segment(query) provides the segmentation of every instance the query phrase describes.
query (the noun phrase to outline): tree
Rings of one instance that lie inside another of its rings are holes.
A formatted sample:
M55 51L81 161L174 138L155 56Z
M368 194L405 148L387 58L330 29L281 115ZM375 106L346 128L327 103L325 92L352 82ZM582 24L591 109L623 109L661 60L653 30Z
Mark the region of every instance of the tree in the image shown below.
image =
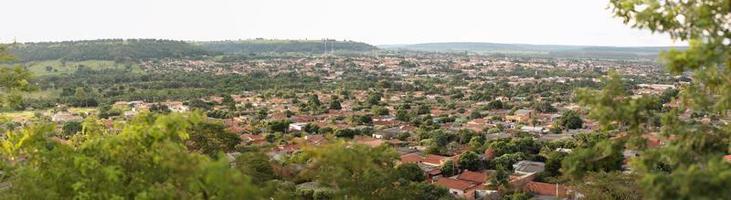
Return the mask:
M376 116L380 116L387 115L389 114L389 110L387 108L379 106L376 106L372 107L372 113Z
M382 97L382 94L379 92L372 92L368 95L366 103L371 106L375 105L379 105Z
M69 137L81 131L82 129L82 123L80 122L74 121L65 122L62 128L63 132L63 134L67 137Z
M339 197L347 196L356 199L398 199L411 198L417 195L416 191L407 189L409 184L400 185L394 164L398 157L398 154L390 148L385 146L374 148L362 145L352 145L341 142L338 142L315 148L305 148L301 155L294 162L305 164L305 168L302 172L303 178L308 178L333 189L334 196Z
M455 165L452 160L446 160L448 161L444 162L441 168L442 175L446 177L456 175L457 171L457 169L455 169Z
M491 177L490 181L491 185L494 185L500 187L504 187L502 188L509 186L509 173L502 168L498 168L495 172L495 175Z
M74 97L79 101L80 101L84 100L88 98L87 94L84 88L80 87L79 87L75 89Z
M423 171L421 169L417 164L409 163L405 163L407 164L402 164L398 166L397 166L396 170L400 178L411 181L418 182L424 181L426 178Z
M557 121L558 125L566 129L575 129L582 128L583 126L583 121L579 115L575 112L573 111L567 111L563 113Z
M479 155L472 151L468 151L468 152L462 154L459 158L459 164L460 168L469 170L474 171L478 171L481 167L481 165Z
M226 106L231 110L236 110L236 103L233 98L232 99L231 95L230 95L226 94L228 95L223 95L223 97L222 104Z
M487 109L493 110L498 109L503 109L504 106L502 101L498 100L494 100L494 101L489 102L487 106Z
M29 81L32 75L29 71L22 67L18 66L14 67L0 67L0 108L14 108L21 104L22 100L21 93L30 91L34 88L30 85ZM10 53L6 46L0 44L0 62L9 61L13 60L14 58Z
M321 104L321 103L318 96L316 94L312 94L308 96L308 98L307 105L312 108L317 108L322 105Z
M414 196L405 196L404 199L427 200L446 200L455 199L455 197L451 194L447 188L437 186L432 184L422 183L410 183L409 188L404 191L404 193L412 194Z
M257 183L263 183L270 180L277 178L271 165L269 157L265 154L260 152L247 152L243 153L237 157L234 162L235 169L239 170L241 173L246 175L252 178L252 182Z
M230 152L234 150L235 146L241 142L241 139L235 134L227 132L223 124L213 122L203 121L192 125L190 129L190 143L187 145L190 149L212 157L216 157L220 153Z
M545 113L552 113L557 112L557 109L551 105L551 103L547 101L543 101L539 102L534 105L534 109L540 112Z
M257 199L264 198L261 188L251 183L250 178L231 168L226 160L214 160L200 154L188 152L184 144L188 137L189 123L204 118L200 115L182 115L176 114L158 117L144 114L125 125L118 134L106 134L101 125L88 124L83 133L74 137L70 143L47 139L47 134L53 132L53 127L45 125L35 125L18 132L12 132L0 140L2 147L1 157L3 160L5 172L11 176L4 180L12 186L4 190L2 197L12 199L72 199L77 198L110 199L138 198L167 199L213 198L232 199ZM20 157L24 158L24 162L17 162Z
M469 116L470 119L478 119L483 117L481 113L479 111L475 110L476 111L472 111Z
M671 1L649 0L645 1L623 0L611 0L611 6L615 14L637 28L668 34L675 40L687 41L689 45L687 49L672 49L661 55L669 71L676 75L690 72L694 74L693 82L681 90L680 94L684 106L694 111L707 111L726 117L731 106L731 89L731 82L727 81L731 73L728 69L731 56L731 47L728 42L731 38L731 31L728 27L728 16L731 11L728 0L708 1ZM731 191L723 188L731 188L731 166L719 157L728 153L730 144L728 139L731 135L728 126L716 126L712 124L699 124L677 116L684 110L673 110L664 114L661 123L662 134L673 138L671 143L656 149L647 149L641 152L639 157L630 163L640 178L639 184L646 199L712 199L731 196ZM628 128L627 141L642 141L642 135L646 133L643 118L652 114L652 110L636 105L638 101L616 96L614 102L599 102L608 99L591 95L607 95L619 90L610 87L600 92L587 92L583 98L585 103L592 106L596 117L608 123L613 122L623 124ZM612 106L613 111L603 110L608 106ZM688 188L705 188L702 190L692 190Z
M303 131L308 132L306 133L314 134L319 133L320 127L317 125L312 123L308 123L303 127Z
M268 130L271 132L278 132L285 133L288 129L291 122L287 120L275 120L277 121L272 121L268 122L267 127L268 125Z
M168 106L163 104L157 103L153 104L149 107L150 112L159 113L170 113L171 111ZM221 118L227 118L225 117L218 117Z
M396 115L396 119L398 120L407 122L410 121L411 117L410 113L405 109L401 109L401 108L397 110Z
M340 110L342 109L340 100L338 99L332 99L329 104L329 109L334 110Z
M637 200L643 199L643 194L638 184L636 175L629 174L616 171L617 172L602 172L590 173L585 177L585 181L575 184L576 191L584 195L584 199L591 200L616 199Z
M516 192L509 195L507 195L505 199L514 200L527 200L531 199L532 195L528 193L520 192Z
M563 159L561 172L575 180L581 180L588 172L608 172L621 170L624 158L622 153L623 149L621 143L614 143L610 141L602 141L592 147L586 148L576 149L570 154Z

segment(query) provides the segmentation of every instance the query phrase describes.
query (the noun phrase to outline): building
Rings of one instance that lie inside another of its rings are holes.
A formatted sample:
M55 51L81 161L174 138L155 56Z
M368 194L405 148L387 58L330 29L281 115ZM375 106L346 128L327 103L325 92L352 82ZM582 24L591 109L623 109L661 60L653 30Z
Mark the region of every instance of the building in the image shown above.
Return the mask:
M565 199L569 197L570 191L567 187L559 184L554 184L539 182L531 181L524 185L523 190L530 193L534 194L536 199Z
M483 172L477 172L466 170L460 174L455 178L457 179L467 181L474 183L477 185L484 185L487 180L487 173Z
M79 116L73 114L69 112L60 112L51 116L51 120L54 122L58 123L73 122L79 122L83 120L83 118Z
M530 121L533 117L535 113L535 111L531 109L518 109L520 110L516 110L513 115L509 115L505 118L509 121L519 123L526 123Z
M469 181L459 180L460 179L442 178L438 178L434 184L440 186L447 188L451 194L458 198L469 198L465 195L470 193L474 195L474 192L469 192L473 190L473 188L477 186L478 185Z
M544 128L546 127L536 126L522 126L520 130L524 132L535 134L544 134L548 132L548 129Z
M288 131L292 132L295 131L303 131L305 126L309 123L291 123L290 125L289 123Z
M545 163L541 162L529 161L523 160L525 161L520 161L514 164L513 163L513 168L516 174L532 174L542 172L545 170Z

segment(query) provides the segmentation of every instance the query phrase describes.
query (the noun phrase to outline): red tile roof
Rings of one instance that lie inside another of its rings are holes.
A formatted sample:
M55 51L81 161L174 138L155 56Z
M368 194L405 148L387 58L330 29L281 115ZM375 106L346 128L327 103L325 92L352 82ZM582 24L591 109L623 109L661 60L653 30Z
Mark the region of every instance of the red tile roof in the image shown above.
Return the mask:
M401 161L401 163L418 163L422 161L422 157L415 153L413 153L411 154L402 155L400 159Z
M464 191L475 186L476 185L471 182L462 180L447 178L441 178L437 180L435 184L441 186L452 189L460 190Z
M466 170L458 176L457 179L468 181L472 182L476 184L481 184L485 182L487 178L487 174L483 172L475 172L467 170Z
M731 162L731 155L726 155L723 157L727 162Z
M435 165L442 165L442 161L446 159L448 157L438 156L440 155L428 154L423 160L424 163Z
M558 192L558 196L564 197L568 196L568 190L565 186L547 183L530 181L525 185L524 189L528 191L538 195L553 196L557 196L557 192Z

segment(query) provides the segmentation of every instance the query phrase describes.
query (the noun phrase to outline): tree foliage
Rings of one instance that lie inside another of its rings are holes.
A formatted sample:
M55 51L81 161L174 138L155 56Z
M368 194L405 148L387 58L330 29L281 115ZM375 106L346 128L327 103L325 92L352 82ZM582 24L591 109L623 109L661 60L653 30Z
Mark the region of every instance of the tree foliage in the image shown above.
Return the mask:
M36 125L18 132L12 132L2 139L4 170L9 176L5 180L11 185L3 194L11 199L123 199L132 198L155 199L207 199L211 198L230 199L262 199L260 188L251 184L250 178L231 168L226 160L213 160L203 155L189 152L183 143L189 139L190 124L200 121L202 117L198 115L184 115L174 114L166 116L143 115L131 121L117 134L112 134L93 124L85 124L84 131L69 143L60 142L49 138L47 134L52 133L52 127L47 125Z
M615 75L610 76L610 80L602 91L579 91L578 96L580 102L590 107L590 117L596 120L607 130L622 130L623 134L611 142L639 150L639 156L630 161L633 171L637 174L643 198L648 199L721 199L731 196L731 190L725 189L731 187L731 165L722 159L723 155L729 154L731 145L728 140L731 136L729 126L716 123L699 123L692 119L680 117L680 113L687 110L705 112L726 118L731 105L731 71L729 67L731 63L731 30L728 25L731 1L726 0L710 1L611 0L611 6L615 14L634 27L668 34L674 39L688 42L689 48L682 50L676 48L662 54L662 58L669 71L678 75L688 72L693 75L693 82L680 90L681 107L665 112L659 112L650 105L658 101L649 97L631 98L623 89L621 80ZM648 123L649 119L658 115L662 117L659 130L661 136L669 140L665 145L655 148L643 148L644 135L656 129ZM570 169L586 163L564 162ZM613 145L599 143L606 149L605 153L615 151L606 148Z

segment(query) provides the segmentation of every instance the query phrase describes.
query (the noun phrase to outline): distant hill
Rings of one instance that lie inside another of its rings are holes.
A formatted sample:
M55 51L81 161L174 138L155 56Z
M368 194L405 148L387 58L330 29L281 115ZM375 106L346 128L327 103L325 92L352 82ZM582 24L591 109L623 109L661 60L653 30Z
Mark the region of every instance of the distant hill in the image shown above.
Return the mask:
M162 58L199 57L203 56L225 54L271 54L288 53L319 54L331 52L342 53L352 53L369 52L378 48L365 43L350 41L320 40L248 40L192 42L168 40L148 39L102 39L97 40L29 43L10 44L10 49L20 62L50 60L82 61L89 60L110 60L121 61Z
M183 41L148 39L105 39L103 40L71 41L59 42L21 43L11 45L11 52L21 61L57 60L62 59L72 61L95 60L132 60L156 58L171 57L194 57L198 56L211 55L211 53L203 48Z
M403 45L385 45L379 46L380 48L396 50L426 51L433 52L468 52L492 54L516 54L541 55L561 57L591 57L614 58L639 57L656 57L662 51L670 49L672 47L619 47L597 46L582 46L560 45L542 45L520 44L485 43L469 42L449 42L447 43L430 43Z
M217 41L207 42L196 42L197 44L206 49L213 52L220 52L226 54L249 54L272 53L312 53L317 54L331 52L367 52L377 49L377 47L361 42L347 41L323 40L274 40L258 39L256 40Z

